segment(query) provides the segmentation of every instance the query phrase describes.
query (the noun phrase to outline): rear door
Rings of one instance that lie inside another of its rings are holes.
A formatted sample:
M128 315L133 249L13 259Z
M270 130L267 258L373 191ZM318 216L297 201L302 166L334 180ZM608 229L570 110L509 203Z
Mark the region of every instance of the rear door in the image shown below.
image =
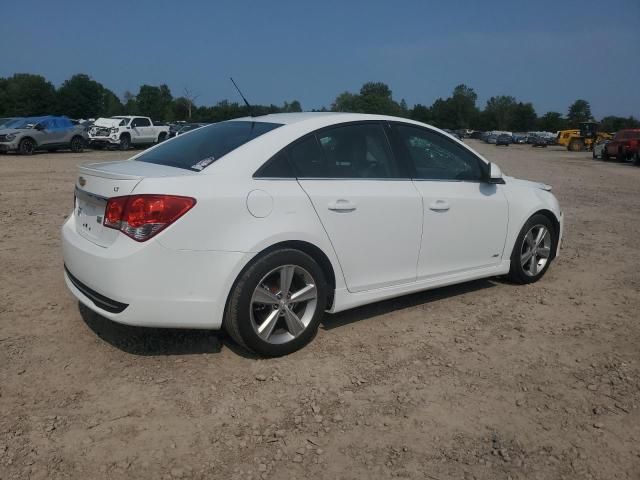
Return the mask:
M396 161L389 146L384 126L379 121L344 125L322 130L304 138L289 148L288 154L302 187L309 197L331 241L343 271L348 290L356 292L415 281L422 224L422 206L420 196L410 180L405 167Z
M392 128L394 141L400 153L408 158L414 170L414 184L421 194L424 205L423 229L417 275L418 279L443 276L496 265L502 261L506 239L508 216L508 204L501 185L488 184L484 181L486 164L466 148L441 133L429 129L407 124L394 124Z

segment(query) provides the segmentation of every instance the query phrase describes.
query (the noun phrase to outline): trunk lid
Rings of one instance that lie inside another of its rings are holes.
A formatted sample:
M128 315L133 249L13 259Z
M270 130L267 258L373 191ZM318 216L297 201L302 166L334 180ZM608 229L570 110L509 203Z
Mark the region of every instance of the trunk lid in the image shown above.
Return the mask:
M159 165L127 160L123 161L81 165L76 179L74 212L77 233L91 242L103 247L108 247L117 239L120 232L111 228L104 227L103 221L108 198L129 195L144 178L157 177L168 177L197 174L197 172Z

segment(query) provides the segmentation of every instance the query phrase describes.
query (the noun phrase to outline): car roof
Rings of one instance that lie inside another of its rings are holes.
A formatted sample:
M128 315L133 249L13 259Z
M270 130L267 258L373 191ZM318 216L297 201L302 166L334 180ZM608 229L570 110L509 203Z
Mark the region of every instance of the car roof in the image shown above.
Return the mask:
M261 122L276 123L284 125L290 125L302 122L316 122L329 124L333 122L338 123L362 120L394 120L412 123L412 120L404 118L390 116L358 113L336 112L298 112L294 113L277 113L251 117L245 117L233 119L235 121L256 121Z

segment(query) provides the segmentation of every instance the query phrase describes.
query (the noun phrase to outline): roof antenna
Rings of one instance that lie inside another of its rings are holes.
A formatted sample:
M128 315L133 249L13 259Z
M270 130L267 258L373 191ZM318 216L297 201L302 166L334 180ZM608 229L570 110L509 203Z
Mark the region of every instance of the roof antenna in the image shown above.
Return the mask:
M246 99L232 77L230 77L230 79L236 89L247 107L249 111L250 116L252 117L256 116L254 114L253 108Z

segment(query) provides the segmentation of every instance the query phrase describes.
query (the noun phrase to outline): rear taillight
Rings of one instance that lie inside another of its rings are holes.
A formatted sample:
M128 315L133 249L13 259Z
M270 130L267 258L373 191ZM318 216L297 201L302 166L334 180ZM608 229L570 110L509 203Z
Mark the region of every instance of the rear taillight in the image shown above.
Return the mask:
M119 230L136 241L142 242L148 240L182 216L196 204L196 199L188 197L167 195L144 194L116 197L109 199L107 203L103 224L107 227Z

